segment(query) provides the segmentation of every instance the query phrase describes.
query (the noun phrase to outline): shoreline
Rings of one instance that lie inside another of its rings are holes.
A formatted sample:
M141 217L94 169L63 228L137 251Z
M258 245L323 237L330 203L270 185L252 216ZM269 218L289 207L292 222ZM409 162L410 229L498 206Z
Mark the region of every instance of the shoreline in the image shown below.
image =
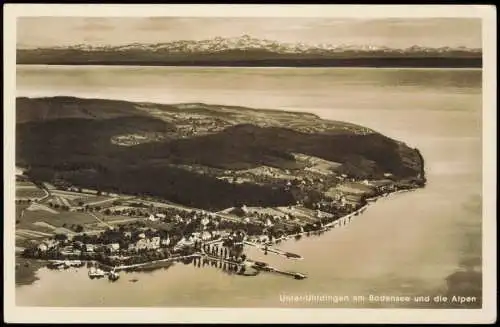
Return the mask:
M375 202L382 198L385 198L395 194L405 193L414 191L420 188L405 189L399 190L392 192L385 193L367 199L368 203L354 211L336 219L333 221L324 225L321 229L313 231L304 232L293 234L286 235L272 241L267 245L276 244L277 240L278 242L282 241L287 240L291 237L322 231L328 231L331 227L335 228L338 225L345 225L346 223L345 220L348 219L350 220L352 217L360 214L364 212L370 205L370 204ZM344 224L342 224L342 221L345 222Z
M94 68L127 68L135 68L139 67L154 68L161 68L194 69L263 69L329 69L342 70L346 69L350 70L357 69L363 69L378 70L382 69L387 70L399 70L401 69L416 70L482 70L483 67L425 67L403 66L399 67L391 66L375 67L377 66L238 66L192 65L149 65L145 66L141 65L121 64L117 65L107 64L96 64L92 63L84 64L55 64L33 63L16 63L16 67L27 68L27 67L40 68L79 68L83 69Z

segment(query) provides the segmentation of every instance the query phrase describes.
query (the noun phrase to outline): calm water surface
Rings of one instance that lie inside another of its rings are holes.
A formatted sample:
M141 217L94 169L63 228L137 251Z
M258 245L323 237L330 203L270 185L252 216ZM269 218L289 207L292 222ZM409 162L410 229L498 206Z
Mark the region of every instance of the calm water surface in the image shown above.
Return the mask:
M399 304L361 303L335 303L333 296L384 295L462 295L481 291L481 159L482 155L481 124L481 70L392 69L214 68L63 66L19 66L17 74L17 96L40 96L63 95L168 103L181 102L197 102L313 112L326 119L342 120L361 124L420 149L425 159L428 186L424 189L396 195L380 200L346 226L318 236L288 241L278 247L301 254L305 259L301 261L286 261L282 258L250 251L250 257L264 259L273 265L308 274L308 278L300 281L270 274L262 274L256 277L231 276L214 267L199 268L192 265L177 264L169 269L145 273L122 274L122 278L114 284L104 280L89 280L86 270L56 272L43 269L38 272L39 280L32 285L16 287L16 305L39 306L200 306L251 307L316 306L323 307L376 306L395 307ZM279 295L324 295L332 297L324 302L282 303ZM458 271L466 271L462 291L457 283L447 284L446 279ZM128 281L134 277L140 279L135 284ZM444 307L436 304L430 307Z

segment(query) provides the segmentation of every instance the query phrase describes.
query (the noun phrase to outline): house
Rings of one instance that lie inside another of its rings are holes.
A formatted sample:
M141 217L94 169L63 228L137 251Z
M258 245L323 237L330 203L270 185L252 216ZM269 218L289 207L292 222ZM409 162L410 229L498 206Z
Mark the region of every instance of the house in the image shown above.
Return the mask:
M95 249L94 244L85 244L85 251L88 252L94 252Z
M161 241L160 237L152 237L150 243L151 243L157 247L159 247L160 243L160 239Z
M136 242L136 248L137 250L141 250L146 249L148 244L148 240L144 238L142 238Z
M169 246L171 241L170 242L170 238L168 236L166 239L162 239L161 241L161 245L165 246Z
M354 206L358 205L361 201L362 200L362 196L361 195L349 194L344 197L345 201L346 204L354 207Z
M83 242L79 241L75 241L73 244L78 248L82 248L84 244Z
M155 218L161 219L165 219L166 217L166 215L161 213L157 213L155 216L157 217Z
M117 252L120 248L120 247L119 243L111 243L113 244L108 244L107 247L111 252Z
M192 234L193 236L193 240L201 240L206 241L212 239L212 235L211 233L207 231L202 231L204 232L197 232Z
M134 253L137 249L136 244L131 243L130 245L129 243L128 250L129 251L134 251Z
M262 242L264 243L269 241L269 237L266 235L261 235L258 237L258 241Z
M137 236L141 239L145 239L146 235L145 237L145 233L141 233Z
M47 247L49 249L56 247L58 244L58 242L56 240L52 239L48 240L47 240L43 242Z
M124 237L129 238L131 238L132 234L129 230L128 232L126 232L124 233Z
M48 246L46 244L42 243L38 245L37 248L40 251L44 252L48 250Z
M152 221L156 221L159 219L157 218L153 215L150 215L148 219L148 220Z
M206 217L203 217L205 218L202 218L201 223L204 227L205 226L211 221Z
M190 237L187 239L183 237L175 246L173 250L178 249L185 247L192 246L194 245L194 241L192 237Z

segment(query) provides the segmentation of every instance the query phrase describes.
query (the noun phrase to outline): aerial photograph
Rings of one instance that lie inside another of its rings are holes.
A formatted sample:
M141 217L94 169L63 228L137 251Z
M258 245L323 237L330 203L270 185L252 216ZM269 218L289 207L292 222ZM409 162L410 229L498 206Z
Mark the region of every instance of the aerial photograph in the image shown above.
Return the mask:
M15 304L24 307L197 307L228 308L374 308L477 309L482 307L482 172L482 85L483 59L481 19L467 18L212 17L46 16L17 17L15 87Z

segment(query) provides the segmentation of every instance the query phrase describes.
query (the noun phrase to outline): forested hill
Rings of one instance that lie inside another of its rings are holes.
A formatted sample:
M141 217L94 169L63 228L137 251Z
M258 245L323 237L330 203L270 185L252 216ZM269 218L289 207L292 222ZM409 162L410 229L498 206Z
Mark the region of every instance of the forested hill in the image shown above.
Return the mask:
M295 198L283 185L248 182L237 184L217 178L215 172L235 171L265 166L274 167L290 174L305 168L293 155L297 153L339 163L339 171L357 178L381 178L389 172L396 178L423 178L423 161L418 151L369 129L354 124L323 120L313 114L203 104L199 103L166 105L97 99L85 99L69 97L47 98L18 98L16 112L17 117L16 138L16 165L27 168L27 173L35 179L130 194L143 194L161 197L190 206L211 209L222 209L240 204L268 206L294 204Z

